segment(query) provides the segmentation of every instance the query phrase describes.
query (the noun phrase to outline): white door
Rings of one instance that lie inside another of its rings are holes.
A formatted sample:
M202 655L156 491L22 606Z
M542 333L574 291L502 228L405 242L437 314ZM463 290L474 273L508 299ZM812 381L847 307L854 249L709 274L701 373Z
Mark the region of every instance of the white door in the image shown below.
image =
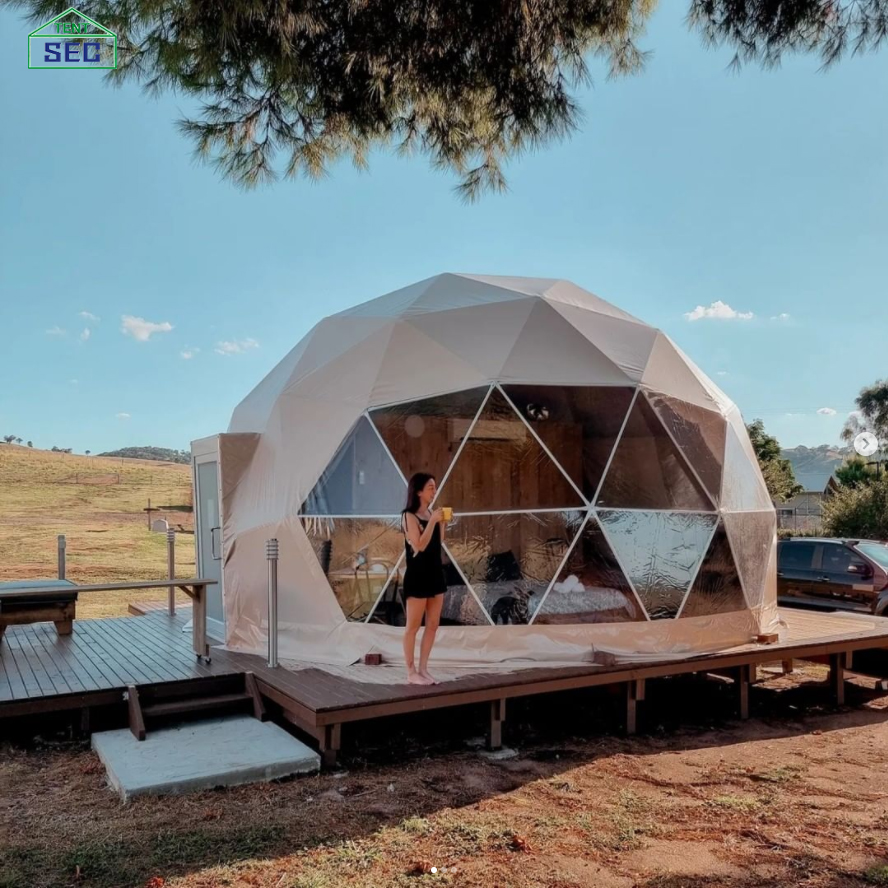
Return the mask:
M197 572L200 578L216 580L216 584L207 589L207 611L208 629L214 637L224 640L224 616L222 596L222 548L220 510L219 470L217 456L214 454L194 457L195 501L195 528L197 551Z

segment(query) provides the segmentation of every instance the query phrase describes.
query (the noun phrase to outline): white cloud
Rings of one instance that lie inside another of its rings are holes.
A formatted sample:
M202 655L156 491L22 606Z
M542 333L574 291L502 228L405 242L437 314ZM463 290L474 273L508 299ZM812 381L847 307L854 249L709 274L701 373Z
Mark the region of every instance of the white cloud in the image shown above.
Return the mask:
M86 341L90 338L91 332L88 327L81 332L80 337L80 341Z
M729 375L727 371L717 371L716 375L722 377Z
M247 338L242 340L226 341L217 342L215 349L216 353L226 356L236 354L240 354L252 348L258 348L259 342L252 338Z
M139 341L148 341L153 333L169 332L173 329L173 325L168 322L157 323L148 321L143 318L126 315L122 315L122 321L121 332L134 338Z
M776 321L785 322L790 320L792 316L788 313L784 312L777 315L771 317L771 321Z
M89 321L95 322L99 322L100 318L88 311L80 311L79 316Z
M685 318L689 321L696 321L702 319L712 319L727 320L731 319L748 320L754 317L754 312L739 312L723 301L718 300L712 302L709 307L698 305L693 311L684 313Z
M53 327L45 331L47 335L54 336L66 336L68 331L58 326L53 326Z
M189 360L193 358L196 354L200 352L200 348L188 348L180 352L180 356L185 360Z
M115 417L122 420L127 420L131 418L131 414L124 412L120 412L116 414L115 413Z
M802 413L797 413L791 412L789 413L785 413L785 416L788 417L792 418L805 416L808 414Z
M837 411L835 409L827 407L823 407L816 410L817 414L828 416L836 415Z

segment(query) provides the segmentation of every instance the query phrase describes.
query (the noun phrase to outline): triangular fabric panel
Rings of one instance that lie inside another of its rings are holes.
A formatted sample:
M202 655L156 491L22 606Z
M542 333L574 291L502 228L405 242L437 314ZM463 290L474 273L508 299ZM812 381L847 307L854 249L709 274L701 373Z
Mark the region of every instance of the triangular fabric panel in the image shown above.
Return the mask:
M762 511L772 509L773 506L754 454L750 457L751 447L744 447L735 429L728 424L726 435L725 460L722 482L721 503L722 508L727 511Z
M584 513L580 511L540 513L517 513L493 515L458 516L447 531L447 546L493 622L498 625L526 624L542 599L583 522Z
M616 559L611 548L600 527L596 517L592 515L585 524L549 593L539 605L533 619L534 624L562 624L607 623L645 620L644 611Z
M686 601L679 614L680 618L699 617L746 610L747 606L735 561L728 538L723 525L719 524L706 555L698 571Z
M631 382L623 371L545 301L537 300L525 326L498 374L499 380L532 381L544 384L626 384Z
M547 300L574 306L614 318L641 323L636 318L614 305L566 280L557 280L545 293Z
M451 352L459 356L490 380L496 379L516 340L523 329L536 301L529 297L513 301L481 305L465 309L433 312L411 316L409 322Z
M598 517L615 554L651 619L673 618L678 614L708 544L717 520L716 515L671 512L613 511L603 510L598 512Z
M404 507L406 496L406 484L369 421L362 415L352 432L340 447L306 500L302 510L304 515L374 516L399 515Z
M685 359L665 334L659 332L651 352L646 370L642 378L644 384L670 395L703 408L720 412L722 405L709 389L688 365Z
M303 526L322 569L345 616L350 621L364 621L394 572L404 548L403 536L399 527L399 519L337 518L312 517L302 519Z
M695 470L714 502L719 501L724 460L727 422L721 414L657 392L649 392L648 398L661 420L683 452L687 461Z
M592 501L623 424L634 394L633 387L611 386L589 387L509 384L502 387L507 396L584 496Z
M500 391L495 388L466 440L438 497L438 502L459 512L530 511L549 508L576 508L586 505L566 476L546 452Z
M395 326L369 399L370 406L402 402L418 394L424 395L446 387L452 389L466 389L486 383L485 375L411 324L399 322Z
M552 302L551 306L621 369L633 381L640 381L644 374L657 334L655 329L641 323L605 314L568 304Z
M670 437L654 410L643 396L639 395L636 399L607 471L596 505L612 508L671 509L702 511L714 509L714 505L699 482L694 476L682 454Z
M307 338L307 342L299 359L295 364L283 391L290 390L305 377L336 361L379 332L384 330L389 332L394 329L394 322L387 318L359 318L338 317L323 319L311 332Z
M395 324L389 322L338 357L300 378L297 382L289 384L281 396L282 400L292 395L304 399L308 398L329 402L338 401L356 404L365 409L387 350Z
M523 294L529 296L544 296L549 289L560 281L556 278L537 278L506 276L500 276L465 274L459 274L460 277Z
M421 470L433 474L439 481L443 480L459 447L489 390L488 386L482 387L377 409L370 412L371 419L407 480Z
M416 301L405 315L469 308L476 306L526 299L526 294L519 290L501 286L493 282L461 275L445 273L437 277L434 281Z
M776 532L777 528L776 513L771 509L766 511L725 513L723 517L729 538L736 556L737 564L750 608L760 607L768 598L769 564L777 542Z
M334 321L349 317L366 318L379 318L392 319L400 316L409 311L419 297L423 295L429 287L439 279L440 275L436 275L362 303L333 316Z

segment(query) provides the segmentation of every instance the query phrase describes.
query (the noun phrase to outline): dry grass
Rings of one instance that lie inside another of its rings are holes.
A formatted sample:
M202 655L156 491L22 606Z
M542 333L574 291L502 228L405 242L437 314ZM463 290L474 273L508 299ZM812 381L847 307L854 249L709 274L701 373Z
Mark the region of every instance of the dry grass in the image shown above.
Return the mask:
M191 474L189 466L146 461L77 456L0 444L0 580L52 577L57 573L57 535L67 535L67 577L79 583L108 583L163 578L166 574L166 541L164 535L148 531L145 509L149 497L154 505L187 505L191 503ZM130 600L161 600L167 592L156 592L128 593L93 593L82 596L78 604L78 618L124 615ZM183 534L177 537L177 569L180 576L192 576L195 568L193 535ZM190 530L193 526L191 512L163 513L163 517Z

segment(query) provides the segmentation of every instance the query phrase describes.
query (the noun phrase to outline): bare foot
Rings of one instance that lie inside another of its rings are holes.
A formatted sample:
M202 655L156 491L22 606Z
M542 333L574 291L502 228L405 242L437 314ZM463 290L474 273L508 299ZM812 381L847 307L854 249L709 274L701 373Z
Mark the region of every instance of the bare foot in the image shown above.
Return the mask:
M410 672L407 679L409 684L421 685L426 686L432 684L433 682L418 672Z
M437 685L438 681L426 670L421 670L420 675L424 677L429 683L433 685Z

